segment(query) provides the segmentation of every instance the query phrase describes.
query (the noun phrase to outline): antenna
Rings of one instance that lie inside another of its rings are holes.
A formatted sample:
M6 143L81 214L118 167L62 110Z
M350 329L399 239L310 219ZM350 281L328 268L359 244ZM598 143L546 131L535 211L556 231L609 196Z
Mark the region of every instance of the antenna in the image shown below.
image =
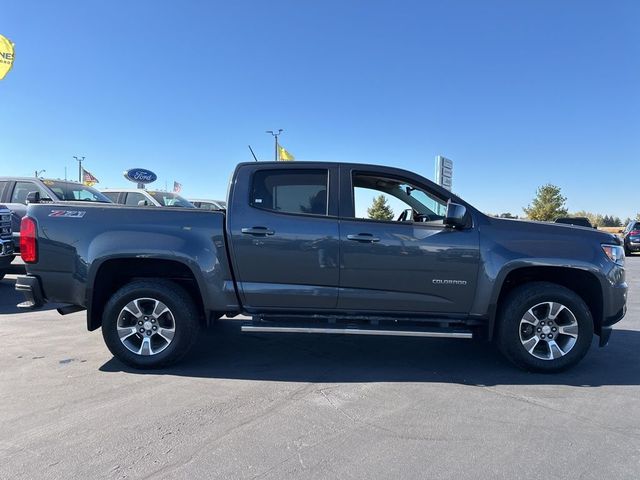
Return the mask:
M258 162L258 160L251 146L249 144L248 147L255 161Z

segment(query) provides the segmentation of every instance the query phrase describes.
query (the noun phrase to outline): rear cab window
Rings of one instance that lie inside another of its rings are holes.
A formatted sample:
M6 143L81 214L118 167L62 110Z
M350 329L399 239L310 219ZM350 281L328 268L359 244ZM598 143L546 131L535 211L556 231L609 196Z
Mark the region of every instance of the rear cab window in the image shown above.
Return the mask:
M329 189L329 171L325 169L295 169L287 170L277 169L268 170L259 170L254 173L250 195L250 205L256 208L282 213L327 216L329 211L328 205L329 199L328 193Z

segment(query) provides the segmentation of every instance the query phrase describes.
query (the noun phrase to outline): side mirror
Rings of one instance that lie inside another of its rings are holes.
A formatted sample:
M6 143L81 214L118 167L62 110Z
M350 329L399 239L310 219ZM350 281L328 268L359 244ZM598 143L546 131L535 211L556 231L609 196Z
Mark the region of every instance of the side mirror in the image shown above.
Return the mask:
M141 200L138 202L138 206L148 206L149 204L147 200Z
M447 209L444 221L445 225L455 228L464 228L467 224L467 211L465 206L450 202L447 205Z
M37 203L35 204L40 203L40 192L38 191L31 191L33 192L29 192L26 198L26 204Z

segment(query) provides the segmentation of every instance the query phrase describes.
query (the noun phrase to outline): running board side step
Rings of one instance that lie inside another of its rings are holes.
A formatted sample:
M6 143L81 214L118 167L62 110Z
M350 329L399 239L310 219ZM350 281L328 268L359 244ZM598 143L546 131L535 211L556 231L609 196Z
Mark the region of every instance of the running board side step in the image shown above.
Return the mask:
M437 331L415 330L386 330L372 329L350 328L336 328L302 327L268 326L244 325L240 327L242 332L290 333L330 334L365 335L392 336L403 336L422 337L445 338L471 339L473 336L472 332L464 331Z

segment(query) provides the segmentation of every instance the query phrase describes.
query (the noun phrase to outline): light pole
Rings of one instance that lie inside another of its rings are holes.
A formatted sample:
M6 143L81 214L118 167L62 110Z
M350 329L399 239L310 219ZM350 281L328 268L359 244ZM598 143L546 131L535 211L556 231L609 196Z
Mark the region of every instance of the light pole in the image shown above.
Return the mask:
M47 171L43 169L43 170L38 171L37 169L35 172L35 177L38 178L39 178L40 175L46 172Z
M283 129L278 129L278 131L276 132L270 130L265 132L270 133L275 139L275 161L278 161L279 154L278 150L279 142L278 144L278 139L279 135L283 132Z
M83 155L82 157L74 156L73 158L77 160L79 164L78 177L78 182L81 183L82 183L82 162L83 162L85 158Z

